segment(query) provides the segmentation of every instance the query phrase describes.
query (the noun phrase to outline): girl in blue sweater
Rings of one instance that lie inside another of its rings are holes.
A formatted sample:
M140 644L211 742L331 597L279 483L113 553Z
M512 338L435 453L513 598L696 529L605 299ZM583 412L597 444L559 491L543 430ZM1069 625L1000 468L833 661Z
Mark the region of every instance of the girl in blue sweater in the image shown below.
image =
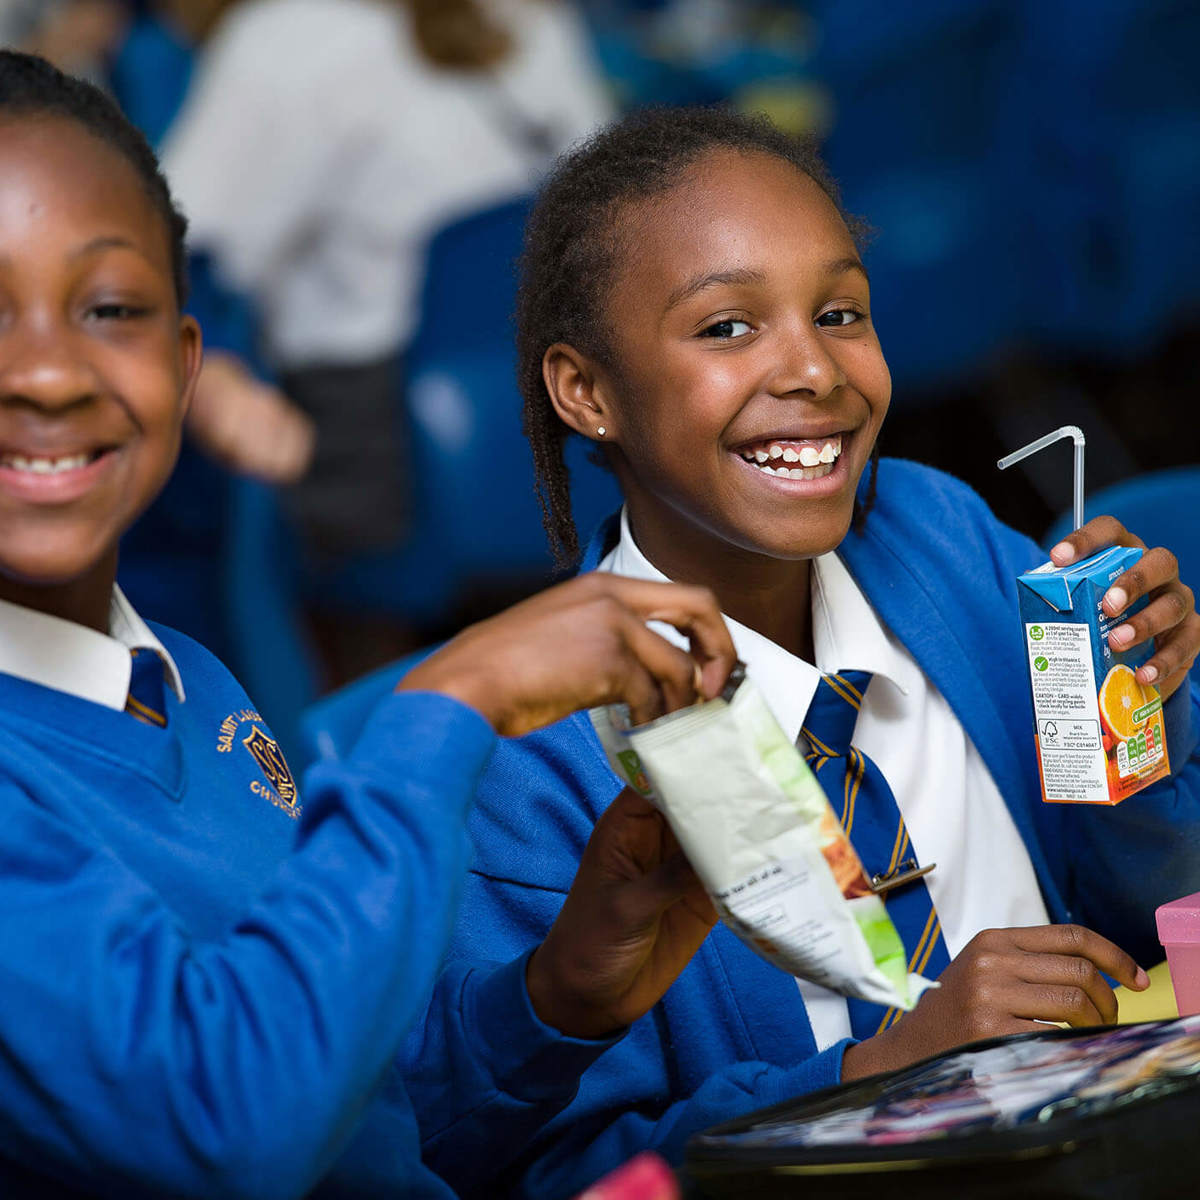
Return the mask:
M1155 960L1154 905L1200 886L1200 774L1197 703L1187 672L1200 647L1200 620L1168 550L1153 549L1112 585L1104 605L1114 615L1145 595L1150 604L1112 631L1115 649L1155 638L1158 647L1138 675L1166 698L1172 776L1112 810L1041 803L1014 577L1042 560L1032 542L999 524L970 489L925 467L877 458L876 442L891 397L888 370L871 320L868 277L832 184L813 153L763 122L706 110L633 115L566 157L543 191L528 226L517 330L526 419L551 536L565 560L578 556L562 443L573 432L596 442L621 483L626 507L584 549L583 568L705 585L716 594L739 652L788 734L822 757L807 729L819 690L839 690L857 712L852 753L831 798L853 831L869 873L894 878L910 863L934 869L888 896L889 908L923 895L925 920L901 927L913 969L941 979L907 1015L870 1009L768 967L719 926L661 1003L633 1027L514 1169L500 1177L518 1196L564 1196L635 1150L653 1145L676 1157L690 1132L792 1094L900 1065L971 1039L1035 1029L1035 1021L1106 1022L1117 1014L1109 976L1134 989L1147 983L1138 961ZM450 961L500 960L551 926L590 827L620 790L585 719L572 718L502 748L489 764L470 823L477 846ZM452 1153L413 1039L413 1091L430 1162ZM1112 518L1097 518L1052 551L1062 565L1110 543L1141 544ZM895 799L890 826L869 827L866 776L882 777ZM446 1163L447 1175L468 1195L501 1186L477 1163ZM916 298L936 321L937 297ZM427 1021L445 1022L437 995Z
M647 716L717 692L734 653L712 598L699 589L615 580L575 581L474 628L427 661L379 708L350 760L316 769L299 788L260 713L222 666L189 638L142 621L115 586L118 540L170 474L201 359L200 330L182 311L184 226L147 146L104 96L33 58L0 51L0 914L0 1190L6 1197L91 1194L133 1196L451 1195L421 1163L412 1108L391 1060L435 980L469 851L463 817L498 735L518 735L582 706L623 696ZM596 830L556 935L537 951L442 977L471 1015L435 1068L443 1086L470 1098L458 1153L502 1163L574 1095L579 1076L613 1044L605 1035L634 1021L661 995L711 927L713 913L652 812L625 799ZM693 653L680 652L644 627L656 615L689 632Z

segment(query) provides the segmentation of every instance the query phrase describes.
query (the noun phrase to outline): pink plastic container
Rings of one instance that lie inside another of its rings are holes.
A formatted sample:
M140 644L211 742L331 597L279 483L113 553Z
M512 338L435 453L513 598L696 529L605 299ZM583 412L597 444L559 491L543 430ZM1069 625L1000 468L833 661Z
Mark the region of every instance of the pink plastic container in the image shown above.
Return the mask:
M1200 1013L1200 892L1165 904L1155 911L1159 939L1166 951L1170 974L1180 1016Z
M575 1200L680 1200L679 1186L670 1168L664 1160L652 1152L643 1152L586 1190Z

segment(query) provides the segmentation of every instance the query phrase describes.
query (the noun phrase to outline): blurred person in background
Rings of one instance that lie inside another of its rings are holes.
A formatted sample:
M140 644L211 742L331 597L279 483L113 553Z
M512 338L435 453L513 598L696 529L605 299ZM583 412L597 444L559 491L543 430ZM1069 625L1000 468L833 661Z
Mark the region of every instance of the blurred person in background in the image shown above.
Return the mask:
M425 245L430 234L451 218L523 194L558 152L611 115L610 102L588 53L582 23L569 5L548 0L166 0L162 7L202 48L193 85L164 146L164 168L191 222L193 249L209 252L223 282L251 296L259 307L268 364L279 373L284 393L312 420L317 437L310 467L287 493L286 505L314 566L397 545L405 533L408 507L400 397L404 348L415 327ZM238 454L240 393L260 386L233 355L216 355L206 364L204 384Z
M130 6L126 0L0 0L0 45L16 47L43 56L68 73L97 82L104 80L108 57L123 35L128 22Z

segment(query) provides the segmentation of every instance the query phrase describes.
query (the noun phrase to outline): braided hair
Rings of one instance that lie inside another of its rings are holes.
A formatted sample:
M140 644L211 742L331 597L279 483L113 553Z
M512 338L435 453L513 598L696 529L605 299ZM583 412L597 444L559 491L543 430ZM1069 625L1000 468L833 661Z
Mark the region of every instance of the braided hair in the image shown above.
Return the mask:
M516 312L519 387L522 393L524 430L532 448L537 492L547 536L559 567L574 565L580 555L579 539L570 508L569 471L563 454L569 429L556 414L543 381L542 366L546 349L558 342L568 343L619 375L607 313L609 293L629 247L623 214L630 206L668 191L690 167L715 150L766 154L791 164L823 189L856 238L864 237L866 228L843 211L835 183L811 143L781 131L764 118L717 108L659 108L639 110L588 139L562 158L541 189L526 228ZM873 454L868 494L863 516L874 496L876 459Z
M185 239L187 221L175 206L167 183L145 138L128 120L112 100L92 84L65 74L40 57L9 50L0 50L0 120L24 117L59 118L73 122L120 154L134 169L151 204L163 219L168 237L175 295L181 310L186 300L187 286Z

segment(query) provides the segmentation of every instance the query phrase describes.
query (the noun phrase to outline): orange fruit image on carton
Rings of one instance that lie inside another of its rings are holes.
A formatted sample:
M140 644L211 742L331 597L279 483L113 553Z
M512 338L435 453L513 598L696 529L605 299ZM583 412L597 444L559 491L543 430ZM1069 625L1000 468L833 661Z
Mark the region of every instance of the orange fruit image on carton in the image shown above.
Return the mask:
M1142 556L1141 548L1113 547L1069 567L1056 568L1050 563L1017 579L1035 714L1035 742L1045 802L1115 804L1170 773L1159 690L1136 680L1135 669L1154 652L1151 643L1115 654L1108 645L1109 632L1145 603L1111 618L1103 611L1102 600L1112 582Z
M1099 690L1098 701L1101 720L1107 732L1114 738L1133 738L1145 722L1145 715L1139 719L1137 714L1144 713L1157 696L1157 689L1138 682L1133 671L1123 663L1118 663L1110 669Z

